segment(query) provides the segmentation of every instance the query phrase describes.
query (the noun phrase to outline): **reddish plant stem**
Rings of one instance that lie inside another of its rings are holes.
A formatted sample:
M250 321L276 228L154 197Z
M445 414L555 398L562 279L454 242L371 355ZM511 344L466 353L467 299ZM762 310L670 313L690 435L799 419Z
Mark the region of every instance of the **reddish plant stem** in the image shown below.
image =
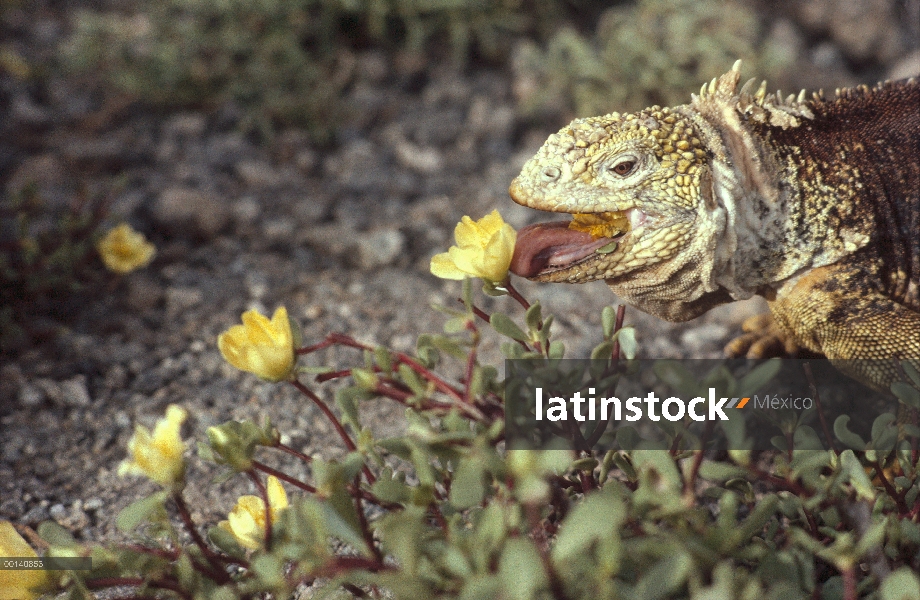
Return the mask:
M273 446L280 450L298 458L305 463L309 464L313 461L312 457L302 453L284 444L278 442Z
M339 556L329 562L314 575L317 577L333 577L344 572L356 570L366 570L372 572L376 572L396 569L396 567L368 558L355 556Z
M841 570L841 573L843 581L843 586L844 600L857 600L858 596L857 591L857 584L855 568L851 565Z
M824 414L816 384L812 371L811 366L809 362L804 362L802 366L809 384L810 391L815 401L822 430L832 451L839 456L839 451L835 448L834 440Z
M252 467L275 477L309 493L314 494L316 493L316 488L289 475L266 465L260 461L252 460Z
M700 448L694 457L694 461L692 465L690 476L685 483L684 492L685 496L695 497L695 485L704 455L706 445L714 427L714 421L707 421L702 435L700 439Z
M516 289L511 282L509 277L501 284L507 291L510 297L511 297L521 305L525 310L529 309L531 305Z
M490 324L490 315L474 305L472 305L471 308L474 314L479 318L488 324ZM514 340L526 350L529 351L530 347L524 342L520 340ZM460 298L456 299L463 304L463 300Z
M315 377L316 382L321 383L334 379L350 376L352 371L351 369L341 369L343 370L334 371L321 374Z
M433 502L428 506L434 519L445 534L448 532L448 524L438 504ZM443 500L443 496L436 490L434 490L436 496L439 500Z
M474 305L471 305L471 309L474 315L481 319L486 323L490 323L490 315L481 309ZM459 302L463 303L463 300L461 298L457 298Z
M127 544L118 546L122 549L144 554L155 556L168 560L175 560L182 554L177 550L169 550L161 548L151 548L135 544Z
M294 352L299 355L303 355L308 354L331 346L335 343L327 339L313 345L300 348Z
M433 373L428 369L404 353L398 352L392 352L398 362L406 364L420 375L435 384L437 389L453 397L459 401L463 400L462 391L455 388ZM346 335L334 333L328 335L327 338L342 345L363 350L374 350L371 346L361 343Z
M353 596L357 598L366 598L367 594L360 588L359 588L353 584L347 582L342 584L342 588L344 589Z
M426 399L419 406L424 409L448 411L456 407L466 414L471 420L480 422L484 420L484 415L473 405L463 402L452 404ZM387 397L408 407L414 395L410 392L398 389L394 386L398 383L391 380L385 380L389 383L393 383L394 385L387 386L380 383L374 388L373 392L382 396Z
M586 442L589 449L594 447L608 427L613 415L610 414L606 423L602 426L599 424ZM625 316L625 305L618 305L617 312L613 332L614 334L622 328ZM620 350L619 342L615 340L611 355L611 364L610 369L615 370L618 365Z
M615 333L622 329L625 317L626 305L618 305L613 333ZM614 362L614 366L616 366L616 361L618 361L620 356L620 345L618 340L616 340L612 348L611 357Z
M472 395L472 388L471 384L476 363L476 357L480 336L479 332L474 323L471 321L467 323L467 329L471 332L472 340L471 348L467 360L465 376L465 390L466 402L470 405L475 405L475 400Z
M377 562L382 564L384 559L381 550L375 545L372 532L371 531L366 516L364 512L360 495L352 494L357 514L364 539L366 544L373 554ZM355 489L360 489L360 482L357 476L353 484Z
M580 471L579 476L581 483L583 493L587 493L596 488L595 484L594 475L592 471L590 474L584 471Z
M876 469L876 476L880 479L885 490L888 496L894 500L895 500L900 516L906 515L910 510L904 502L905 494L898 494L897 492L888 480L880 462L878 459L869 463Z
M349 451L356 451L357 447L348 434L339 420L328 406L311 390L297 380L292 380L292 385L309 398L324 414L334 427ZM374 476L366 464L361 468L369 484L373 484L376 481Z
M526 503L525 510L529 525L531 529L531 535L535 542L541 561L545 573L549 582L550 590L552 597L556 600L569 600L566 594L560 578L550 559L547 548L548 544L545 531L541 528L540 521L539 506L533 503Z
M403 510L404 506L400 504L381 500L370 492L362 488L349 484L348 491L352 496L358 496L366 501L374 504L388 511L394 511Z
M271 551L272 543L272 532L273 526L272 521L271 508L266 486L252 469L246 472L253 482L257 489L263 501L263 506L265 522L264 543L266 551Z
M782 489L791 492L799 497L809 498L813 496L814 492L795 482L781 477L776 476L768 472L748 464L747 469L754 477L760 480L765 480Z
M511 282L509 275L502 285L511 297L521 305L526 311L532 306L516 289ZM540 341L535 344L535 348L540 354L548 353L549 347L548 339L546 349ZM537 324L537 330L542 330L544 324L541 318Z
M194 542L199 548L207 560L211 567L209 573L214 580L219 583L224 583L229 581L229 576L224 570L225 560L220 556L211 550L199 533L191 516L189 509L180 492L174 492L172 496L181 519Z

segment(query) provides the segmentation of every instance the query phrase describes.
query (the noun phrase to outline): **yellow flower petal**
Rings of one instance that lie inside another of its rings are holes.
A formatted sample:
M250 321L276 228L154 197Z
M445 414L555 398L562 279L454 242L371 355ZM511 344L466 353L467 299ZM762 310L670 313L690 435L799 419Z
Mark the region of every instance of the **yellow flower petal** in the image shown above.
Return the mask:
M457 245L461 247L475 247L479 242L482 236L478 223L474 222L469 216L463 216L460 222L455 228L454 235Z
M165 418L158 421L152 433L145 426L137 425L134 434L128 442L130 458L121 463L118 475L143 475L165 487L181 485L184 479L185 465L183 456L186 447L181 438L180 429L187 416L187 411L176 405L169 405Z
M430 265L430 272L437 277L446 279L461 280L468 276L467 273L457 268L447 252L433 256Z
M151 262L155 255L155 247L147 241L144 235L134 230L128 224L123 223L109 231L96 245L98 251L103 262L108 269L119 274L124 274L145 266Z
M469 216L464 216L455 228L454 234L457 244L449 248L448 252L436 255L431 259L430 270L435 276L447 279L461 279L467 276L477 277L497 283L505 281L513 254L517 233L511 226L504 222L497 210L493 211L478 221L473 221Z
M32 600L40 596L42 592L50 590L52 586L51 575L49 571L39 570L22 570L0 569L0 599L14 599ZM11 558L36 558L37 554L20 535L9 521L0 521L0 557Z
M228 515L228 519L220 522L218 526L231 533L240 545L246 548L253 549L260 548L264 542L266 525L264 501L260 496L247 495L239 498L236 505ZM282 511L288 507L288 500L285 492L279 480L273 476L269 476L266 484L272 521L276 522Z
M282 306L276 310L271 320L254 310L248 311L241 316L243 324L233 326L218 337L218 346L225 360L238 369L249 372L269 381L281 381L290 379L293 374L296 360L292 331L286 308Z
M279 511L288 507L288 499L285 491L280 481L276 476L269 476L267 483L267 493L273 517Z

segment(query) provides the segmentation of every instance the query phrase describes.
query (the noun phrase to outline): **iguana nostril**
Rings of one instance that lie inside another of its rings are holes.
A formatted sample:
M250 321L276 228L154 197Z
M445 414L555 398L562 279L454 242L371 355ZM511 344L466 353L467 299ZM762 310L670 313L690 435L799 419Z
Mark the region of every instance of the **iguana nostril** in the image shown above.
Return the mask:
M542 179L545 181L553 181L557 179L560 175L560 169L556 167L547 167L542 170Z

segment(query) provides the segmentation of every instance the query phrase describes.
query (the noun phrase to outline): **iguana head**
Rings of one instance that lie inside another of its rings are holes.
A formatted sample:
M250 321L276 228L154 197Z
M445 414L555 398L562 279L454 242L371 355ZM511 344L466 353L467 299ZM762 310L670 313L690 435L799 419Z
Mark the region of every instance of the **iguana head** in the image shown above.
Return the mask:
M535 281L578 283L603 279L619 294L654 314L662 313L653 306L643 306L639 294L655 302L667 296L688 300L689 282L685 280L700 261L712 256L712 239L724 225L724 214L712 200L708 153L696 123L679 109L653 107L637 113L578 119L549 138L510 186L510 194L516 203L540 210L573 214L573 220L538 224L520 230L511 271Z
M729 71L703 86L687 105L670 108L653 107L637 113L575 120L549 139L513 182L509 192L517 203L540 210L574 214L572 221L532 225L519 231L511 271L532 280L577 283L602 279L621 297L644 311L671 320L688 320L720 303L766 293L807 268L829 264L859 245L820 221L808 212L798 181L799 164L780 155L770 132L793 130L816 118L813 109L824 102L819 96L767 94L765 81L755 91L753 78L738 90L741 62L737 61ZM811 135L807 125L802 136Z

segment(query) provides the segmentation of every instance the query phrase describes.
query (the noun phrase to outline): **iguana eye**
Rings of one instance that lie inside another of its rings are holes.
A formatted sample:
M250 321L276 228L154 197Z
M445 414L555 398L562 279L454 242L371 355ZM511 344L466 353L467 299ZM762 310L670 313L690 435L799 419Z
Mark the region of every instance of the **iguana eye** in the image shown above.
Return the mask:
M624 177L630 174L634 169L638 161L631 159L627 159L616 163L610 167L610 170L619 176Z

